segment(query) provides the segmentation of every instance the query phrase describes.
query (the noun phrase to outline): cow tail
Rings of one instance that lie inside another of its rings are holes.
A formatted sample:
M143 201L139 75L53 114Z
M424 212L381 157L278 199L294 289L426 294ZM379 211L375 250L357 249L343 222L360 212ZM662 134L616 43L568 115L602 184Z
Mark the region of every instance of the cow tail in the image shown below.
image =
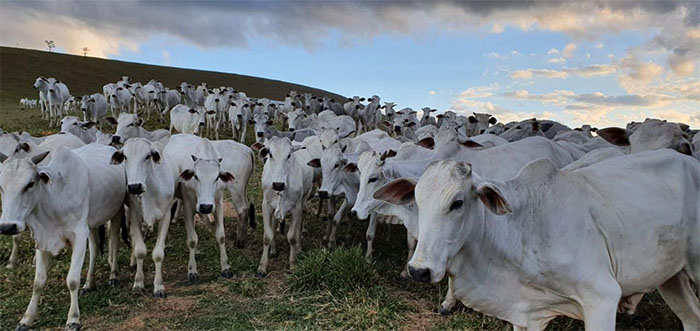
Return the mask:
M129 236L129 230L127 225L126 216L126 211L122 209L122 214L120 220L120 230L121 238L125 245L129 248L131 248L131 246Z
M252 229L256 229L257 226L255 218L255 207L253 203L250 203L248 211L249 225Z
M177 199L171 208L171 212L170 210L171 216L171 221L175 219L177 210L178 203Z
M105 225L101 225L98 229L98 243L100 252L100 256L104 254L104 245L106 234L106 230Z

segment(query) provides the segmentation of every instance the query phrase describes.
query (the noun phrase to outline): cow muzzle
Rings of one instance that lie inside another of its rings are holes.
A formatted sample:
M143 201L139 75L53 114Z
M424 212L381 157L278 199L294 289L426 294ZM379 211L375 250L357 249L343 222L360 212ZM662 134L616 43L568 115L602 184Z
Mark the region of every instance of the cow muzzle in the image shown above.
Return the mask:
M431 274L430 269L426 268L415 268L409 265L408 269L410 277L414 280L420 282L426 283L430 283L431 281Z
M264 137L264 133L262 132L258 132L256 133L257 137L261 137L260 138Z
M11 223L7 224L1 224L0 227L0 234L5 235L15 235L19 233L19 229L17 225L18 224Z
M323 199L327 199L329 198L329 194L328 191L318 191L319 198Z
M237 118L240 118L238 119L242 118L242 114L237 114Z
M280 192L280 191L284 191L286 187L286 184L282 182L273 182L272 185L273 190Z
M112 144L116 144L117 145L121 144L120 139L121 141L121 137L119 136L114 135L113 137L112 135Z
M213 212L214 206L211 204L199 204L198 208L198 212L202 214L209 214Z
M129 194L134 195L139 195L143 193L144 193L144 188L142 184L140 183L137 183L133 184L128 184L127 186L127 190Z

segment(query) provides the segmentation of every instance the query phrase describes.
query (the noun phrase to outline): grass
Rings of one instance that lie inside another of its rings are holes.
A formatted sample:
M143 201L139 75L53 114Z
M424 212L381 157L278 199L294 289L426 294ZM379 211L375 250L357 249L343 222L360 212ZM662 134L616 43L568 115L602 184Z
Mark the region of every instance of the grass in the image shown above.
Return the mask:
M119 253L120 277L115 288L107 286L109 271L105 256L98 257L96 272L97 290L80 297L81 321L86 329L103 330L165 329L186 330L258 329L325 330L331 329L368 330L418 329L423 330L512 330L507 323L464 308L449 317L442 317L433 312L445 295L446 283L426 285L400 279L399 274L406 257L405 231L401 226L380 226L376 235L374 262L369 264L364 261L364 250L366 222L353 221L342 223L337 235L340 247L330 252L323 248L322 238L326 224L314 216L316 202L312 202L305 216L307 235L302 239L303 251L296 267L291 271L288 265L288 244L282 235L277 234L279 257L271 259L266 279L254 277L262 249L261 188L259 183L263 165L258 161L249 188L250 200L256 204L258 228L248 234L248 247L241 249L234 248L232 240L228 241L227 251L234 274L233 280L219 277L218 251L212 226L205 222L197 222L200 253L197 257L200 280L195 284L188 284L186 235L182 220L170 227L164 267L164 279L168 297L164 299L152 299L153 264L149 256L144 263L147 293L143 294L130 292L133 272L128 266L130 253L122 246ZM53 133L40 118L39 110L19 111L18 98L34 95L31 85L34 77L41 75L61 77L72 87L83 83L85 88L75 88L82 93L100 89L105 82L115 80L124 73L142 81L156 76L171 86L183 79L193 82L206 81L212 85L225 84L215 78L225 74L199 72L5 48L0 48L0 126L7 130L24 130L36 135ZM29 301L33 276L33 243L26 237L22 240L18 270L8 270L3 267L10 254L11 239L2 235L0 244L0 330L12 329L20 319ZM60 329L65 322L68 306L68 293L65 283L70 254L63 253L52 259L48 279L35 325L39 329ZM618 315L618 329L648 330L655 329L681 329L680 323L657 294L646 295L634 316ZM28 71L29 63L21 56L27 56L39 66L68 57L72 64L49 71ZM559 317L550 325L549 330L583 329L583 323ZM242 84L237 87L253 96L276 96L272 86L264 93ZM226 211L227 238L234 238L232 213ZM281 85L279 94L291 88L304 89L280 82L273 82ZM96 72L89 74L82 70L85 81L76 72L86 67ZM152 121L144 125L150 129L164 126ZM248 130L247 144L254 142L253 131ZM147 239L147 248L153 248L153 237ZM21 83L12 79L27 76ZM271 82L260 80L257 85ZM235 76L230 76L235 87ZM131 71L139 69L142 75Z

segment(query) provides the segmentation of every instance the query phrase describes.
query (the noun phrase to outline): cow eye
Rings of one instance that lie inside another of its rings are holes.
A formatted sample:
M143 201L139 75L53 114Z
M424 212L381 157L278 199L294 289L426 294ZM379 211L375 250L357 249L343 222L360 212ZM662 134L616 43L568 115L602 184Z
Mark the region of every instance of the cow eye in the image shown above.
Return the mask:
M289 154L288 157L289 160L291 158L291 154Z
M334 167L334 169L339 167L340 165L338 162Z
M378 179L377 177L373 177L369 179L368 182L368 183L372 183L377 181Z
M449 210L452 211L456 210L462 207L463 203L463 200L455 200L450 206Z
M521 129L521 127L520 126L516 126L515 129Z
M27 185L25 189L25 191L31 189L34 185L35 182L34 181L30 181Z
M199 179L197 175L193 175L193 176L195 179L195 180L199 181Z
M151 156L149 153L145 158L145 160L149 160L151 157Z
M73 125L78 125L78 123L74 123Z

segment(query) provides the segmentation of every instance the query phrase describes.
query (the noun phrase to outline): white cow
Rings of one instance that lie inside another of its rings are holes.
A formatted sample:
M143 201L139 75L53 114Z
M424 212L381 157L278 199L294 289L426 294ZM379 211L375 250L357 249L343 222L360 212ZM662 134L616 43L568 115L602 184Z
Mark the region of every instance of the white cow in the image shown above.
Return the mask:
M117 125L116 133L112 137L112 144L117 146L121 145L130 138L140 137L141 138L145 138L150 141L160 141L162 145L166 145L170 136L169 130L159 129L152 131L148 131L142 127L143 121L135 114L125 113L121 113L118 119L114 119L113 117L108 117L106 120L113 125Z
M136 273L134 279L133 290L144 291L143 260L147 252L142 233L142 224L151 229L158 224L158 235L152 255L155 266L154 288L153 292L155 297L162 298L166 296L162 275L162 263L164 256L165 241L169 226L175 210L176 199L175 194L178 172L178 168L170 158L164 154L162 145L158 142L151 142L143 138L134 138L127 141L122 148L112 155L111 164L124 164L126 176L126 188L129 195L129 213L130 229L133 246L133 255L136 260Z
M112 111L112 116L115 116L115 113L119 115L122 113L127 113L130 107L132 96L131 92L125 87L120 86L113 90L113 92L107 99Z
M260 151L261 157L265 159L262 177L263 197L262 209L264 228L264 241L263 252L256 276L263 277L267 274L268 257L271 250L273 255L276 255L276 247L274 237L274 232L279 222L283 222L287 214L291 213L291 222L287 234L287 239L290 245L289 263L293 266L296 262L298 254L301 250L301 239L303 204L312 197L313 169L306 164L311 160L310 153L305 149L299 149L293 146L289 139L272 137Z
M416 202L419 210L419 238L415 253L408 265L412 279L423 282L438 282L447 274L452 275L453 295L469 307L512 323L515 329L543 330L552 319L561 315L583 320L587 330L614 330L619 302L658 289L688 331L700 328L698 296L691 287L700 277L700 237L696 235L699 227L700 165L695 159L668 149L633 154L602 162L571 172L558 170L549 160L538 160L527 165L511 180L501 181L484 178L467 163L452 161L438 162L430 165L417 184L407 180L397 180L379 190L375 196L390 203L401 204ZM671 173L660 169L675 169Z
M135 112L141 111L146 113L146 119L149 120L151 112L154 107L154 104L157 90L155 86L147 84L148 85L143 85L139 82L132 84L130 90L133 96L134 103L133 108Z
M159 114L161 121L165 121L164 120L163 116L175 106L181 103L181 97L180 93L176 90L171 90L167 89L165 90L156 92L154 102L156 106L159 110Z
M228 111L232 129L232 133L234 140L240 136L239 142L244 143L248 124L253 121L251 109L251 104L247 100L239 99L233 102L229 107ZM258 114L260 119L260 116L268 116L265 114Z
M71 97L67 86L63 83L58 80L48 79L48 91L46 95L48 102L50 121L49 127L54 125L58 126L60 118L63 116L64 108L64 102Z
M181 133L200 134L200 128L205 125L205 117L206 111L204 107L198 106L191 108L187 105L179 104L172 108L170 112L170 133L172 134L174 130L176 130Z
M246 226L245 217L249 220L251 227L255 227L255 213L253 204L248 204L246 193L247 186L254 167L254 155L251 149L246 146L231 140L210 141L190 134L178 134L173 136L164 150L164 154L171 158L177 165L180 176L178 181L180 188L177 194L182 204L187 232L187 243L189 248L188 281L193 282L198 280L197 264L195 258L197 247L198 239L194 226L194 214L199 212L200 216L215 213L216 230L215 235L220 251L220 258L221 276L231 278L233 274L230 268L226 251L223 218L224 189L229 190L238 219L236 242L237 247L244 247L246 239Z
M684 135L678 123L673 123L655 119L646 119L643 123L639 123L636 127L634 131L614 127L601 129L596 132L599 136L611 143L620 146L630 146L625 149L630 153L635 153L640 151L664 148L670 148L687 155L694 156L694 149L692 145Z
M96 123L91 121L85 122L81 122L78 117L72 116L65 116L61 121L61 133L65 133L74 135L82 140L85 144L89 144L97 140L97 134L98 130L94 127Z
M83 96L81 100L81 110L83 113L83 121L89 121L98 122L101 118L107 115L108 104L106 99L103 95L99 93L95 93L95 94Z
M50 162L45 166L37 166L49 152L45 152L29 159L15 159L0 155L0 161L4 165L0 177L0 187L3 191L2 200L3 210L0 219L0 234L13 235L29 228L36 243L36 270L32 298L18 328L23 329L31 328L35 319L40 296L46 282L50 256L59 254L69 244L73 248L67 282L70 293L70 307L65 328L72 330L80 330L78 299L78 290L80 283L80 275L88 239L90 244L90 262L84 290L94 289L94 265L97 252L97 229L111 219L110 252L109 260L111 267L110 279L116 279L117 261L117 233L119 229L119 218L123 211L123 197L125 193L124 171L108 164L108 156L115 150L111 147L93 144L74 151L61 147L54 151ZM47 215L51 215L51 220L46 219Z

